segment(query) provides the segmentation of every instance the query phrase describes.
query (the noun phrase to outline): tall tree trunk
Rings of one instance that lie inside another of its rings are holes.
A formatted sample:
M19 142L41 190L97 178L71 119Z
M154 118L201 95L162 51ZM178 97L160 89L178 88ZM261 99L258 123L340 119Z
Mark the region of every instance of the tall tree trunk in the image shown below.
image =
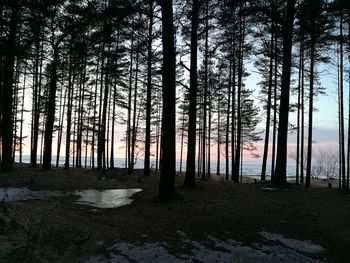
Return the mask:
M345 177L346 173L345 158L345 139L344 118L344 89L343 91L344 87L343 81L344 81L343 73L344 69L343 50L343 12L341 8L340 11L340 69L339 67L340 73L340 123L341 145L341 164L342 170L341 168L342 175L341 173L342 180L341 178L342 183L341 185L344 190L345 188Z
M283 40L283 62L282 75L281 94L279 114L279 124L277 144L277 153L276 168L275 173L273 179L273 183L277 185L283 185L287 184L286 172L287 164L287 146L288 128L289 106L290 89L291 65L292 42L293 34L293 29L295 5L295 0L287 0L287 11L285 23L283 33L284 31Z
M97 58L96 71L95 84L94 99L93 118L92 132L91 147L91 166L94 170L95 166L95 146L96 128L96 122L97 116L96 118L97 110L97 100L98 88L99 70L99 66L100 58L99 53L98 51Z
M206 15L205 36L205 41L204 62L204 88L203 109L203 124L202 155L202 180L206 180L206 146L207 140L206 141L207 120L207 109L208 81L208 77L209 49L208 45L209 37L209 0L206 0Z
M231 103L231 97L232 77L232 68L233 60L230 60L229 65L229 75L228 94L228 101L226 117L226 129L225 148L225 179L228 180L229 180L229 141L230 123L230 119ZM232 92L233 94L234 89L233 87ZM235 153L231 153L232 156ZM231 113L232 114L234 114L234 112ZM233 143L235 142L230 142Z
M198 26L199 0L193 0L192 7L192 12L191 16L192 21L191 26L191 47L190 70L190 79L189 102L189 114L188 135L187 150L186 173L184 184L185 186L192 187L195 185L195 172L196 138L197 104L197 64L198 42Z
M221 124L220 119L221 117L220 112L221 114L220 101L218 101L217 116L218 119L217 124L218 129L217 130L217 164L216 175L220 175L221 171L220 166L220 161L221 152L220 154L221 148L220 126ZM218 93L220 93L220 89L219 88ZM217 96L220 97L220 94ZM219 81L218 81L219 83L221 82Z
M136 119L137 121L137 113L136 115L137 108L138 88L138 78L139 64L139 60L140 52L139 47L138 48L137 46L136 57L136 63L135 74L134 91L133 110L132 128L131 145L131 165L128 169L133 172L135 163L135 150L136 146L137 130ZM139 46L139 39L138 38L137 45L138 46Z
M131 114L132 94L132 90L133 72L132 74L133 68L133 61L134 37L134 33L132 28L131 36L130 57L130 62L129 83L128 102L127 121L126 142L127 154L127 158L128 174L132 174L132 170L131 145L131 139L132 135L131 128Z
M63 99L63 104L61 104L62 102L62 97L60 99L60 115L58 135L57 144L56 163L56 167L60 166L59 165L60 157L60 153L62 142L63 126L65 111L67 96L68 89L65 89L65 94L63 96L63 90L60 95L65 97Z
M20 63L18 60L16 61L14 85L13 104L12 114L13 118L12 122L13 124L13 143L12 147L13 147L12 155L12 159L14 162L16 153L18 140L17 130L18 120L18 113L19 95L20 69Z
M186 110L182 109L182 118L181 139L180 157L180 162L179 173L182 174L183 155L184 144L184 140L185 124L185 111Z
M107 110L108 101L109 87L109 71L110 55L109 57L111 43L108 44L108 49L106 66L104 82L104 87L105 85L104 91L103 102L102 113L101 122L100 126L101 126L100 130L99 139L99 152L102 164L102 166L100 169L102 168L102 170L104 174L106 170L105 154L106 138L106 130Z
M115 75L113 91L113 102L112 119L112 123L111 140L110 159L110 168L115 168L114 161L114 145L115 131L116 107L117 88L117 75ZM117 42L117 51L118 49L118 40Z
M57 83L57 69L59 62L59 45L69 33L64 33L59 37L53 45L53 60L51 66L50 80L49 93L47 105L48 105L46 122L45 127L44 143L43 162L43 169L51 169L52 149L52 143L53 129L55 118L55 110Z
M211 138L212 120L212 112L211 93L211 88L212 87L208 86L208 135L207 142L208 140L207 151L207 171L208 179L211 179Z
M41 85L44 54L43 50L44 46L44 40L40 46L40 36L41 28L38 32L36 43L36 54L34 66L35 67L34 72L34 78L33 83L34 81L33 94L33 108L32 112L33 116L32 124L33 124L32 130L31 143L31 164L34 168L37 164L37 157L39 137L40 115L40 107L41 97L40 99L42 85Z
M235 164L235 155L236 143L235 145L236 137L236 130L237 132L236 125L236 92L236 71L237 73L236 66L236 62L235 33L233 33L232 46L232 74L229 73L230 79L229 83L232 83L232 88L231 119L231 178L232 182L234 180ZM231 75L232 75L232 79L231 80ZM239 66L238 69L239 71Z
M238 74L237 97L237 140L236 144L235 163L234 165L235 169L233 173L233 180L235 183L239 183L240 164L241 158L241 151L243 151L242 144L242 120L241 107L242 103L241 101L243 70L244 43L245 39L244 41L245 35L244 37L245 31L242 16L242 7L240 7L240 18L239 27L240 33L239 46L238 69Z
M67 94L68 92L67 105L67 115L66 136L65 157L65 169L69 169L70 167L70 155L71 133L72 113L73 93L73 87L72 74L73 70L72 65L72 60L73 58L71 53L72 51L70 50L69 60L68 79ZM71 46L70 49L72 48Z
M175 165L176 159L176 140L175 142L176 130L175 123L176 115L175 106L176 96L175 77L176 79L175 66L176 61L175 56L174 30L173 21L173 11L172 0L161 0L162 20L162 26L163 30L162 34L163 50L163 81L162 85L163 95L163 105L166 105L166 111L163 107L162 122L162 167L159 186L159 197L162 198L175 195L175 177L176 169Z
M300 122L300 118L301 106L300 108L301 102L301 85L302 79L301 81L302 73L302 66L303 60L302 62L303 44L301 39L300 44L299 63L298 82L298 93L297 112L297 141L296 160L296 183L298 186L299 182L300 162L300 128L301 124Z
M270 51L269 72L268 89L268 93L266 111L266 117L265 132L264 149L263 156L262 169L261 176L261 180L264 181L266 180L266 169L268 152L269 140L270 131L271 119L271 107L272 95L273 75L273 71L274 49L274 34L275 30L274 29L275 25L273 20L272 22L271 39L270 46L271 44Z
M151 135L151 106L152 100L151 102L152 88L152 50L153 28L153 15L154 9L153 0L150 0L149 3L150 12L148 34L147 58L147 74L146 109L146 128L145 149L144 172L144 176L150 176L150 157ZM180 171L181 174L181 168Z
M104 80L105 68L105 40L103 40L101 54L101 60L102 58L101 67L100 81L99 104L98 125L97 142L97 169L100 170L102 169L103 155L103 144L101 140L103 136L102 134L103 130L102 119L102 115L103 95Z
M6 52L4 66L4 70L2 96L2 118L0 126L1 130L2 142L2 159L1 168L3 172L10 171L13 167L12 151L13 135L13 114L12 109L13 105L13 89L15 57L16 47L16 39L18 19L19 9L19 5L18 0L13 0L11 10L10 25L8 38L6 46Z
M304 80L305 79L304 76L305 71L304 68L304 50L302 50L301 58L302 62L301 67L301 128L300 155L300 183L303 184L304 184L304 137L305 131L304 133L305 127L305 96L304 89L305 85Z
M315 24L316 16L314 12L312 12L312 23L311 27L310 46L310 82L309 103L309 113L308 134L308 138L307 159L307 163L305 183L305 187L310 187L311 176L312 158L312 140L313 118L313 108L314 86L314 76L315 54Z
M347 168L348 166L347 172L346 185L346 189L349 190L350 178L350 79L349 82L349 105L348 124L348 141L347 160ZM350 8L348 8L348 48L350 48ZM348 60L350 63L350 51L348 54ZM350 75L350 67L349 69L349 77Z

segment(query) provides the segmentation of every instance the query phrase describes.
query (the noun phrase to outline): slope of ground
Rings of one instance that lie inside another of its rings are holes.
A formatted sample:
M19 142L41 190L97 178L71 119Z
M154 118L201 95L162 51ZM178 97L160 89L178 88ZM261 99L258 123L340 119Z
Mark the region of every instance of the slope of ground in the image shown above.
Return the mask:
M0 206L0 262L110 262L127 262L128 258L111 260L111 251L115 244L119 244L118 253L136 253L133 249L140 247L151 252L151 246L159 250L159 243L164 245L174 261L206 261L209 257L198 256L193 249L203 246L206 251L220 251L229 256L228 262L258 262L247 256L236 260L232 248L235 243L237 249L249 255L252 248L266 249L265 255L288 249L287 260L281 262L303 262L305 257L312 261L346 262L350 257L350 229L349 225L350 211L350 196L324 185L318 185L309 189L297 185L284 190L273 190L262 184L235 184L221 180L197 181L198 186L194 191L182 187L183 177L177 175L176 182L177 199L165 202L157 200L157 195L159 176L154 174L147 178L142 177L142 171L137 171L132 175L127 175L124 169L110 169L103 178L98 171L81 169L41 171L40 169L20 166L12 172L0 175L0 187L25 186L33 190L61 191L64 195L46 200L32 200L13 202L4 201ZM135 194L133 204L117 208L101 209L75 203L77 197L71 194L73 190L90 189L122 189L125 188L142 188L142 192ZM323 248L322 252L313 254L311 242ZM266 246L278 244L279 248L273 252L269 251ZM298 240L310 240L303 244L304 248L297 248ZM225 263L221 254L215 259ZM302 259L295 261L295 251ZM160 256L159 262L163 261Z

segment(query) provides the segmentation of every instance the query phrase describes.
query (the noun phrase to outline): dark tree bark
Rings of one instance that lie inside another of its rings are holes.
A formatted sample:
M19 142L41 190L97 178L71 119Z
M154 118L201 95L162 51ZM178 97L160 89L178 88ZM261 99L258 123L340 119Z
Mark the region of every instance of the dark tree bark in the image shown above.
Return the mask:
M228 102L226 116L226 120L225 149L225 179L229 181L229 143L230 123L230 118L231 104L231 87L233 86L232 93L233 93L235 89L235 85L232 85L232 70L233 66L232 65L234 61L234 57L229 63L229 74L228 79L229 77L228 92ZM231 152L231 155L234 155L234 152ZM234 114L234 112L231 113L232 114ZM230 142L233 143L235 142ZM233 160L232 156L231 157Z
M99 168L102 169L103 173L105 173L106 169L105 146L106 148L106 132L107 112L108 99L109 89L109 69L110 58L109 54L110 50L110 42L108 45L107 58L104 82L104 91L103 102L102 113L101 122L100 126L101 126L100 130L99 139L99 147L98 152L99 152L102 163L102 167Z
M135 160L136 139L137 137L137 123L136 125L137 117L137 109L138 89L138 78L139 68L140 60L139 62L140 53L139 46L136 51L136 59L135 78L134 89L133 108L133 112L132 127L131 146L131 161L130 163L131 165L129 169L134 170ZM138 38L137 45L138 47L139 45L139 40Z
M204 61L204 87L203 108L203 132L202 137L203 135L202 144L202 180L206 180L206 147L207 139L206 141L207 121L207 108L208 100L207 102L208 92L208 78L209 48L208 44L209 38L209 0L206 0L206 4L205 33L205 40Z
M273 70L274 48L274 34L275 30L274 29L275 25L273 20L272 22L271 40L270 45L271 45L270 50L269 72L268 87L268 93L266 111L266 115L265 136L264 145L263 160L262 165L261 180L264 181L266 180L266 169L268 152L269 140L270 136L271 114L272 89L273 81Z
M313 112L313 108L314 86L314 76L315 54L315 35L314 28L315 24L314 21L315 17L314 16L313 21L310 43L310 81L309 102L309 113L308 134L308 138L307 159L306 175L305 182L305 187L310 187L311 176L312 156L312 140Z
M72 74L73 70L72 65L72 59L71 49L70 52L69 59L68 78L68 82L67 91L68 95L67 102L67 115L66 136L65 157L65 166L64 164L65 169L69 169L70 167L70 154L71 134L72 114L73 94L73 87Z
M301 55L302 64L301 65L301 132L300 151L300 183L303 184L304 184L304 141L305 127L304 122L305 124L305 101L304 82L304 49Z
M97 101L98 87L99 71L99 67L100 57L98 53L97 55L96 73L95 82L94 100L93 117L93 126L91 144L91 166L94 170L95 166L95 146L96 128L96 122L97 116L96 118L97 110Z
M11 10L10 25L8 38L6 46L6 52L4 64L4 70L2 96L2 118L0 126L1 130L2 142L2 159L1 168L3 172L10 171L13 167L12 149L13 137L13 94L14 72L15 61L16 43L17 26L18 22L19 10L19 5L18 0L13 0L11 4L12 5Z
M272 180L274 184L279 185L283 185L287 184L286 172L287 158L287 148L288 126L289 109L290 87L291 65L291 61L293 29L295 6L295 0L288 0L287 5L287 13L283 33L283 63L282 74L281 95L279 115L279 124L277 144L277 151L276 168L274 176Z
M175 78L175 62L176 64L175 56L173 14L172 0L161 0L162 20L162 26L163 30L162 34L163 50L163 81L162 85L163 95L163 105L167 106L163 108L162 121L162 164L159 188L159 197L164 198L175 195L175 178L176 144L175 137L176 133L175 124L176 115L175 108L176 95Z
M301 81L302 73L302 66L303 60L302 62L303 44L301 40L300 43L300 47L299 62L298 81L298 88L297 92L298 92L297 112L297 140L296 167L296 182L297 186L299 184L300 170L300 129L301 123L300 123L301 103L301 85L302 79Z
M48 106L48 110L46 122L45 127L44 143L43 162L43 169L51 169L52 149L52 143L53 129L55 118L55 112L56 106L55 108L57 85L57 69L59 62L59 45L69 33L65 33L60 36L53 45L53 60L51 66L50 85L49 89Z
M43 54L43 49L44 41L40 46L40 35L41 29L37 31L36 42L36 54L34 66L34 75L33 80L34 84L33 89L33 108L32 112L33 116L32 124L31 145L31 164L34 168L37 164L38 143L39 141L39 131L40 109L40 102L41 86L43 59L44 61Z
M189 103L189 117L188 136L187 151L186 174L184 184L185 186L192 187L195 185L195 161L196 149L196 130L197 92L197 64L198 42L198 26L199 4L199 0L193 0L192 7L192 13L191 36L191 45L190 80Z
M340 124L341 154L341 186L344 190L345 188L345 184L346 184L345 180L346 176L345 155L345 138L344 117L344 82L344 78L343 74L344 68L343 49L343 43L344 39L343 34L343 11L341 7L340 9L340 44L339 42L340 48L340 65L339 69L340 73L339 79L340 77Z
M19 162L22 163L22 158L23 152L22 154L23 148L23 124L24 120L23 117L25 109L24 107L25 97L26 86L27 70L27 65L25 65L24 74L23 86L22 91L22 99L21 110L20 127L19 144L20 149L18 150L20 151L19 156Z
M239 39L238 72L237 95L237 126L236 130L237 134L236 151L233 161L234 159L234 171L232 171L232 175L234 183L239 183L239 179L241 158L242 150L243 150L242 145L242 115L241 108L242 104L241 99L242 87L243 69L244 37L245 32L244 27L244 22L242 16L242 6L240 9L240 15L239 20L240 18L239 26L240 34Z
M56 161L56 167L59 167L60 153L62 143L63 127L64 117L65 113L66 101L67 97L67 93L68 89L66 89L65 92L64 96L63 94L63 90L61 93L60 104L60 116L58 134L57 144ZM62 98L63 99L63 103L62 100ZM63 98L61 97L63 96Z
M131 112L132 94L132 90L133 72L132 74L133 68L133 59L134 37L134 33L132 30L131 35L130 58L129 87L128 98L127 123L126 140L127 158L128 174L132 174L133 170L133 166L131 158L131 142L132 138L131 125Z
M151 135L151 106L152 100L151 102L152 86L152 55L153 21L153 15L154 9L153 0L150 0L149 3L150 12L149 21L148 35L147 58L147 74L146 109L146 126L145 151L144 172L144 176L150 176L150 157Z

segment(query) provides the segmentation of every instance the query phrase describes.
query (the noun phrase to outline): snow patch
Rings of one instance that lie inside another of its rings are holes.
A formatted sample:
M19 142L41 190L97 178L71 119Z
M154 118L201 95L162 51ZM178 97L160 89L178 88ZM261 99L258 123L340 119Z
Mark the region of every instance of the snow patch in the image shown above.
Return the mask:
M292 249L300 252L316 254L318 253L322 253L326 250L324 248L318 245L314 244L310 241L307 240L305 241L298 240L285 238L283 235L271 233L263 231L264 232L260 232L260 235L264 237L266 239L270 241L279 242L283 244L285 246Z
M275 263L280 262L289 263L306 262L304 263L325 262L320 260L314 259L306 255L302 254L306 250L295 250L300 247L295 245L287 246L281 242L284 245L275 244L271 245L262 243L255 243L248 245L244 245L237 241L231 239L227 240L222 240L209 235L206 240L202 241L190 240L185 233L178 231L177 233L181 246L177 247L178 254L174 255L169 250L169 244L162 242L145 243L137 242L131 243L123 242L119 242L108 248L107 250L109 254L105 257L101 256L96 256L89 259L86 263L128 262L196 262L210 263L213 262L249 262L253 263L268 262ZM316 245L312 250L308 249L307 252L314 251L318 253L325 251L316 249ZM277 235L278 239L276 241L281 239L281 235ZM264 232L264 235L269 236L267 232ZM307 242L309 249L311 243Z

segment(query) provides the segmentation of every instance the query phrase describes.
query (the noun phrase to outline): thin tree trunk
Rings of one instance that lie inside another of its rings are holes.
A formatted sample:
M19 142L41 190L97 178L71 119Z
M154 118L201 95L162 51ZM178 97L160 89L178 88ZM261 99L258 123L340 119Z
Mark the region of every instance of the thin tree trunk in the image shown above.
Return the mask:
M104 174L106 170L105 154L106 138L106 128L107 108L108 103L109 85L109 74L108 70L110 61L110 56L109 56L111 44L109 42L108 46L106 68L105 73L104 84L105 86L103 100L103 104L101 122L100 126L101 126L100 130L99 139L99 148L100 160L102 163L102 168L101 165L99 169L101 169L101 167Z
M182 174L182 170L183 156L184 140L185 123L185 111L186 110L182 109L182 123L181 136L181 140L180 157L180 162L179 173Z
M195 185L195 174L196 136L197 106L197 65L198 43L198 23L199 9L200 5L199 0L193 0L192 4L191 25L191 47L190 70L190 79L189 102L189 114L188 135L187 150L186 173L184 184L185 186L192 187Z
M307 159L307 163L305 183L305 187L310 187L311 176L312 158L312 143L313 115L313 108L314 86L314 76L315 54L315 34L314 30L315 24L315 20L316 18L314 13L314 11L312 16L313 18L311 28L310 48L311 48L310 53L310 83L309 104L309 113L308 134L308 138Z
M153 28L153 15L154 9L153 0L150 0L149 3L150 13L149 22L148 35L147 58L147 80L146 103L146 128L145 149L144 172L144 176L150 176L150 157L151 135L151 106L152 100L151 102L152 86L152 50ZM182 160L182 151L181 153L181 162ZM181 168L180 171L181 174Z
M65 112L65 108L67 93L67 89L65 89L65 93L63 96L63 90L61 90L60 96L59 113L59 117L58 134L57 143L56 162L56 167L60 166L59 165L60 156L60 152L62 140L63 128L64 116ZM62 101L63 99L63 103Z
M132 134L131 129L131 112L132 94L132 90L133 72L132 74L133 68L133 59L134 39L134 34L132 29L131 36L130 57L130 70L129 75L130 73L129 80L129 86L128 101L127 122L126 140L127 156L128 170L128 174L132 174L132 169L131 150L131 138Z
M136 138L137 134L136 133L137 128L136 125L136 120L137 116L136 112L137 108L138 88L138 79L139 63L139 59L140 51L138 47L138 49L136 52L136 67L134 89L133 111L132 128L131 147L131 165L129 168L129 170L133 172L134 168L135 160L135 156ZM137 42L137 45L139 45L139 39Z
M298 93L297 112L297 140L296 167L296 183L298 186L299 182L300 160L300 128L301 124L300 122L300 118L301 106L300 108L301 102L301 85L302 79L301 81L302 73L302 66L303 60L302 62L303 44L301 39L300 45L299 64L298 83Z
M240 163L241 159L242 141L242 126L241 107L242 103L241 100L242 86L243 70L244 40L244 21L242 21L242 14L240 14L240 27L239 25L240 31L239 47L238 70L238 75L237 98L237 140L236 144L235 165L234 163L235 170L232 172L233 176L233 180L235 183L239 183ZM241 9L240 12L242 11Z
M20 163L22 163L23 147L23 126L24 118L23 120L24 114L24 110L25 112L24 105L25 97L26 85L27 69L27 65L25 65L24 73L23 88L22 99L21 112L21 116L20 121L21 119L20 126L19 144L20 149L19 162Z
M343 52L343 13L341 8L340 13L340 69L339 67L340 73L340 121L341 143L341 161L342 171L341 169L342 175L342 185L341 183L342 189L345 189L345 176L346 172L345 161L345 144L344 113L344 93L343 88L344 90L343 78L344 80L343 73L344 69Z
M202 155L202 180L206 180L206 144L207 140L206 140L207 118L207 104L208 82L208 68L209 58L208 60L209 55L208 53L209 49L208 45L209 31L209 0L206 0L206 18L205 41L204 62L204 91L203 112L203 124Z
M91 166L94 170L95 166L95 144L96 124L96 118L97 110L96 112L97 106L97 101L98 87L99 71L99 67L100 57L98 52L97 56L96 73L95 85L94 98L93 118L92 136L91 143Z
M221 148L220 128L221 122L220 123L221 114L220 116L221 110L220 105L220 101L218 101L218 109L217 107L218 114L217 112L218 118L217 116L218 120L217 127L218 127L217 132L217 164L216 175L220 175L221 171L220 167L221 157L220 159L221 154L221 152L220 154ZM220 89L219 88L218 93L220 93ZM220 94L218 94L218 97L220 97ZM220 83L220 80L217 82Z
M228 180L229 180L229 140L230 124L230 120L231 100L231 96L232 76L232 60L230 60L229 67L229 76L228 95L228 101L226 117L226 131L225 150L225 160L226 162L225 167L225 179ZM234 114L234 112L231 113ZM230 142L233 143L235 142ZM231 155L233 154L232 152Z
M273 70L274 48L274 34L275 30L274 29L275 25L273 21L272 23L271 39L270 46L271 44L270 51L269 73L268 92L267 102L266 113L265 136L264 145L263 160L262 165L261 180L264 181L266 180L266 169L268 152L269 140L270 131L271 119L271 108L273 77Z
M67 118L66 133L65 162L65 169L69 169L70 167L70 153L71 135L71 131L72 113L73 93L73 89L72 72L73 71L72 64L72 59L71 49L70 51L69 60L68 79L67 94L68 92L67 105Z
M303 184L304 184L304 137L305 131L304 133L305 127L305 107L304 84L304 72L305 74L304 65L304 61L305 63L304 56L304 50L302 50L302 54L301 61L302 59L301 70L301 140L300 145L301 143L300 152L300 183Z
M111 169L115 168L114 161L114 145L115 131L116 107L117 88L117 75L115 75L114 83L113 96L113 102L112 119L112 123L111 140L110 159L110 167ZM117 51L118 49L118 39L117 41Z

